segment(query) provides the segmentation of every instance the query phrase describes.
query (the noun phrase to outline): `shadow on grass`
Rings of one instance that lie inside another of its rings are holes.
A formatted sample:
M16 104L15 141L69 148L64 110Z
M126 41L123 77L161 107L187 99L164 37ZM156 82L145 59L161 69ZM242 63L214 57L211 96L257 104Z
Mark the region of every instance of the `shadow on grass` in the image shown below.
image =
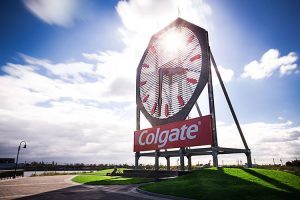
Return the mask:
M259 199L270 200L276 200L283 199L288 200L299 199L299 191L292 190L284 185L277 184L284 188L288 188L290 192L286 192L267 187L257 183L250 181L245 180L241 178L225 173L223 168L219 168L218 170L214 169L205 169L171 180L169 180L153 184L149 184L141 187L141 189L145 189L147 191L190 198L196 199L215 200L222 200L226 199L235 200L255 200ZM276 184L275 181L272 182Z
M247 169L243 168L242 170L247 173L252 175L269 183L280 189L290 192L297 192L297 189L291 187L279 181L262 174L250 169Z

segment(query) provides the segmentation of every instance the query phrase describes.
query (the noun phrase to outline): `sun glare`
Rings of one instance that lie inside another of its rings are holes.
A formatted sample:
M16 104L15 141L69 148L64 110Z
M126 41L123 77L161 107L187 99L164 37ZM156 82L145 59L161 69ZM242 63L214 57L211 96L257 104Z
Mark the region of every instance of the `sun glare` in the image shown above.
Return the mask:
M166 32L164 36L162 38L162 47L166 54L167 54L172 57L177 54L178 54L180 49L182 49L183 46L184 48L184 36L180 31L176 30L172 30L167 32Z

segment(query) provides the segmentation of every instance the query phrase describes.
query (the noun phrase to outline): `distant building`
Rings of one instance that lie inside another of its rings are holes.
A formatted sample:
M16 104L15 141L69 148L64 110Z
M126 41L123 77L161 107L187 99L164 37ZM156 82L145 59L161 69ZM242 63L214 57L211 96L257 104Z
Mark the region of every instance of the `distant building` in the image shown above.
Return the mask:
M7 163L15 163L15 158L0 158L0 164Z
M0 158L0 170L14 169L15 165L15 159L13 158Z

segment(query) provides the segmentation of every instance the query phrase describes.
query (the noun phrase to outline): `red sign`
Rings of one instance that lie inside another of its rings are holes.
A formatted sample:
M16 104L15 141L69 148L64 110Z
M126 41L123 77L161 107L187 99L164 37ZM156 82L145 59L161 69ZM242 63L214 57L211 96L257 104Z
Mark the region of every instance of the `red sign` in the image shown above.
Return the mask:
M192 119L163 125L147 129L135 131L134 134L134 152L163 149L195 146L204 145L212 145L212 134L211 119L211 115L201 117Z

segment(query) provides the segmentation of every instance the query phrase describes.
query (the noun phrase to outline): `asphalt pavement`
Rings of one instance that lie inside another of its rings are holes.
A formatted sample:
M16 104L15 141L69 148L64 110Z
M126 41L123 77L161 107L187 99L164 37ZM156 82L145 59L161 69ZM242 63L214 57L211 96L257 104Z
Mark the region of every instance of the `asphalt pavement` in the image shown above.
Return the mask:
M0 200L15 199L27 200L31 199L36 200L46 200L50 199L61 200L67 199L102 200L115 200L119 199L124 200L133 200L144 199L161 200L174 199L172 198L164 198L140 193L135 189L140 185L119 185L105 186L95 185L97 186L77 184L70 180L75 176L71 175L59 175L57 176L24 177L22 178L3 180L0 181Z

